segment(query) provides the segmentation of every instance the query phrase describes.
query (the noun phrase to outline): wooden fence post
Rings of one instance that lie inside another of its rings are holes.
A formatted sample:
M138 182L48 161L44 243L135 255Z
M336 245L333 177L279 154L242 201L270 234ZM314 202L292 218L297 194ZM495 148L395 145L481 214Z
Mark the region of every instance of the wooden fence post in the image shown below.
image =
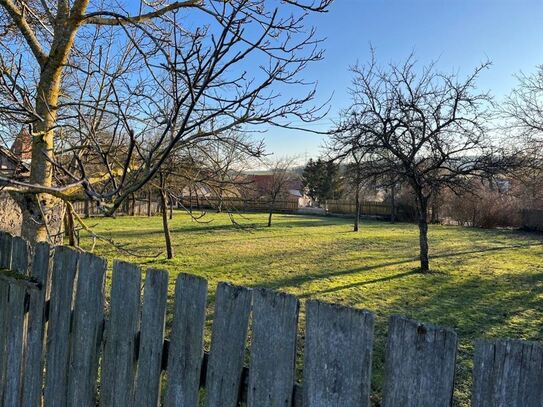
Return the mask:
M370 312L312 300L306 303L306 338L304 356L304 382L303 386L304 400L304 407L369 407L369 401L374 325L374 315Z
M46 243L39 243L35 245L32 263L31 277L37 281L40 285L40 289L30 290L29 295L29 305L28 318L27 339L25 349L22 406L37 407L41 405L41 400L43 367L43 345L45 322L45 308L46 292L48 283L50 267L50 246Z
M161 270L147 270L143 303L139 347L139 357L136 378L135 396L133 405L138 407L159 406L162 359L162 352L163 348L167 297L168 291L168 272Z
M100 405L110 407L125 406L133 401L136 360L136 337L139 329L140 305L141 270L136 265L115 260L113 267L111 290L111 309L105 332L103 363L102 368Z
M72 320L72 328L70 346L70 359L68 371L67 396L67 405L89 407L96 406L96 384L98 369L98 355L104 318L105 284L105 276L107 265L106 260L90 253L82 253L80 257L75 301Z
M291 406L295 376L296 341L299 303L295 296L264 290L256 290L253 294L253 322L248 392L247 398L248 406L254 407Z
M245 343L251 306L252 293L249 289L224 283L220 283L217 289L215 311L212 332L211 346L206 378L206 407L234 407L238 405L238 401L245 347Z
M474 389L472 401L472 407L543 407L543 347L537 343L533 342L513 340L478 340L475 347L474 370Z
M48 329L47 333L45 390L44 397L44 405L49 407L66 406L67 375L69 356L69 342L73 294L79 256L79 252L64 246L57 246L55 250L52 278L51 294Z
M452 402L457 344L457 334L451 330L422 324L399 316L392 316L390 320L387 343L385 368L384 407L418 407L422 406L443 407L450 407Z
M16 406L20 403L20 399L22 394L23 361L24 331L24 307L26 291L24 287L16 284L11 284L9 289L8 310L8 319L6 320L5 329L6 340L5 341L4 384L2 406ZM12 246L11 267L12 271L23 276L28 276L29 256L30 249L27 242L23 239L19 237L14 237L12 241Z
M184 406L189 407L199 407L199 390L203 351L203 337L206 311L207 289L207 280L181 273L176 280L175 296L174 317L168 355L167 371L168 381L165 402L166 407Z
M0 403L3 399L3 393L5 381L4 379L5 371L5 362L6 354L5 350L6 342L6 332L7 322L9 319L8 303L9 291L9 283L6 281L0 280ZM0 269L6 270L11 268L12 236L8 233L0 230Z

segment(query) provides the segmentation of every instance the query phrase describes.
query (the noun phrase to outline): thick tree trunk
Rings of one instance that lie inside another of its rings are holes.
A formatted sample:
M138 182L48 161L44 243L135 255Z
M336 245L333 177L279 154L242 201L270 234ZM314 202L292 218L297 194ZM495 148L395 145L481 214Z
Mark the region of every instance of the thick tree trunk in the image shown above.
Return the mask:
M40 66L40 77L36 91L35 110L36 114L40 119L33 123L32 134L32 157L29 183L51 188L53 177L54 147L54 129L57 123L57 106L61 87L62 71L68 60L80 22L80 18L85 12L90 0L81 0L73 10L70 16L68 10L58 10L58 14L63 20L54 28L54 38L48 55L42 55L38 62ZM19 200L22 214L22 235L31 242L48 241L52 244L61 244L63 239L63 218L64 206L62 201L47 194L28 195Z
M173 250L171 239L171 235L169 227L169 223L167 209L167 200L166 195L163 189L161 189L160 192L162 211L162 216L163 226L165 241L167 256L168 259L173 259L174 255Z
M421 197L418 199L419 203L419 220L418 224L419 228L420 259L420 269L422 273L426 273L430 270L429 266L428 241L428 218L427 198Z
M53 245L62 245L64 236L64 227L63 222L65 209L65 205L63 201L48 194L39 194L35 195L26 194L22 195L17 195L16 200L21 210L22 217L21 236L33 243L41 241L46 241Z

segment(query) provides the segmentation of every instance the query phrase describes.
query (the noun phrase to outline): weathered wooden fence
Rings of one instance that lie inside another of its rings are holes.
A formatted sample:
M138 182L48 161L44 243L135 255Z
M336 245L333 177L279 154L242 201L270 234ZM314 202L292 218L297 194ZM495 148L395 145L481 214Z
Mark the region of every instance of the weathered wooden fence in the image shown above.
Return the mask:
M92 254L79 252L67 247L52 249L47 244L37 244L32 255L25 240L3 233L0 237L0 268L12 271L0 273L0 405L7 407L62 406L158 406L199 406L201 395L206 406L231 407L245 401L248 406L369 407L374 329L374 313L311 300L306 303L306 321L302 384L296 384L295 371L299 301L291 295L263 290L252 290L223 283L217 287L210 351L204 355L203 344L207 297L207 281L201 278L181 273L176 279L171 336L165 339L168 274L160 270L148 270L144 275L136 265L117 261L113 265L109 305L105 296L106 261ZM453 330L422 324L394 315L390 320L387 342L383 403L385 407L443 407L451 405L454 383L457 336ZM543 348L536 343L507 340L480 341L475 345L473 407L539 407L543 406ZM248 359L245 353L249 327L251 341ZM142 294L142 275L145 281Z
M235 210L243 212L265 212L269 211L271 205L269 201L265 199L246 199L239 197L226 197L222 198L214 197L184 197L179 200L183 206L188 209L192 208L195 209L216 209L220 208L225 211L230 210ZM278 200L272 205L275 212L295 212L299 207L298 201L295 199L290 200Z

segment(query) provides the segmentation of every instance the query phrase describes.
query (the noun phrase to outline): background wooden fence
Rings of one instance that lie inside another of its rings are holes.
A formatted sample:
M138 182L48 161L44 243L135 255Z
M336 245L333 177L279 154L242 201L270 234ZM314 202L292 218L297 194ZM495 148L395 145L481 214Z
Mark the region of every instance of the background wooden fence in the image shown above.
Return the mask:
M207 407L234 407L242 400L249 406L364 407L369 405L374 329L374 313L311 300L306 303L306 322L302 385L295 384L296 345L299 303L295 296L264 290L253 290L224 283L219 284L216 294L210 353L203 354L203 334L206 317L207 281L201 278L181 273L176 279L171 336L165 339L168 273L160 270L147 270L142 294L142 272L137 265L116 261L113 265L109 305L105 303L106 261L92 254L79 252L67 247L58 247L53 251L47 244L37 244L32 255L25 240L3 233L0 237L0 268L12 271L0 273L0 405L13 407L55 406L157 406L160 400L166 406L199 406L201 395ZM423 324L394 315L389 321L383 401L385 407L444 407L452 404L458 335L452 330ZM543 348L537 343L509 340L479 340L475 345L473 406L541 407L543 402ZM251 326L250 365L244 368L248 326ZM167 386L161 386L162 378L167 378Z

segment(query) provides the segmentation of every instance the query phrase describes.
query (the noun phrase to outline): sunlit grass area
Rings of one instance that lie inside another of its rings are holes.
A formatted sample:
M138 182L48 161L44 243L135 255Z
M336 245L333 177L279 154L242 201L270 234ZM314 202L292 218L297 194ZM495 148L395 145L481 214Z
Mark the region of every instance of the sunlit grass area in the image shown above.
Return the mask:
M107 243L97 242L94 251L103 256L136 262L145 267L168 269L171 276L184 272L203 276L209 280L210 290L209 326L212 319L212 308L215 286L220 280L250 287L265 287L294 294L301 299L313 298L371 310L377 315L373 389L378 400L383 377L384 354L383 350L386 337L387 317L392 314L400 314L421 321L454 328L460 339L455 405L467 407L471 389L471 355L474 339L481 337L506 337L543 341L543 248L540 235L507 230L484 230L445 226L431 226L429 235L432 273L428 275L417 274L417 257L418 237L416 225L392 224L375 221L363 221L360 232L354 234L350 220L342 218L276 215L272 228L265 227L267 219L265 214L236 215L235 220L246 227L236 229L226 214L208 214L203 218L207 223L196 223L186 213L176 212L171 224L176 259L165 260L160 217L121 217L114 219L93 218L87 222L97 232L129 247L138 257L120 253ZM92 247L91 239L82 232L82 248ZM302 306L300 336L304 327ZM171 277L170 294L175 280Z

